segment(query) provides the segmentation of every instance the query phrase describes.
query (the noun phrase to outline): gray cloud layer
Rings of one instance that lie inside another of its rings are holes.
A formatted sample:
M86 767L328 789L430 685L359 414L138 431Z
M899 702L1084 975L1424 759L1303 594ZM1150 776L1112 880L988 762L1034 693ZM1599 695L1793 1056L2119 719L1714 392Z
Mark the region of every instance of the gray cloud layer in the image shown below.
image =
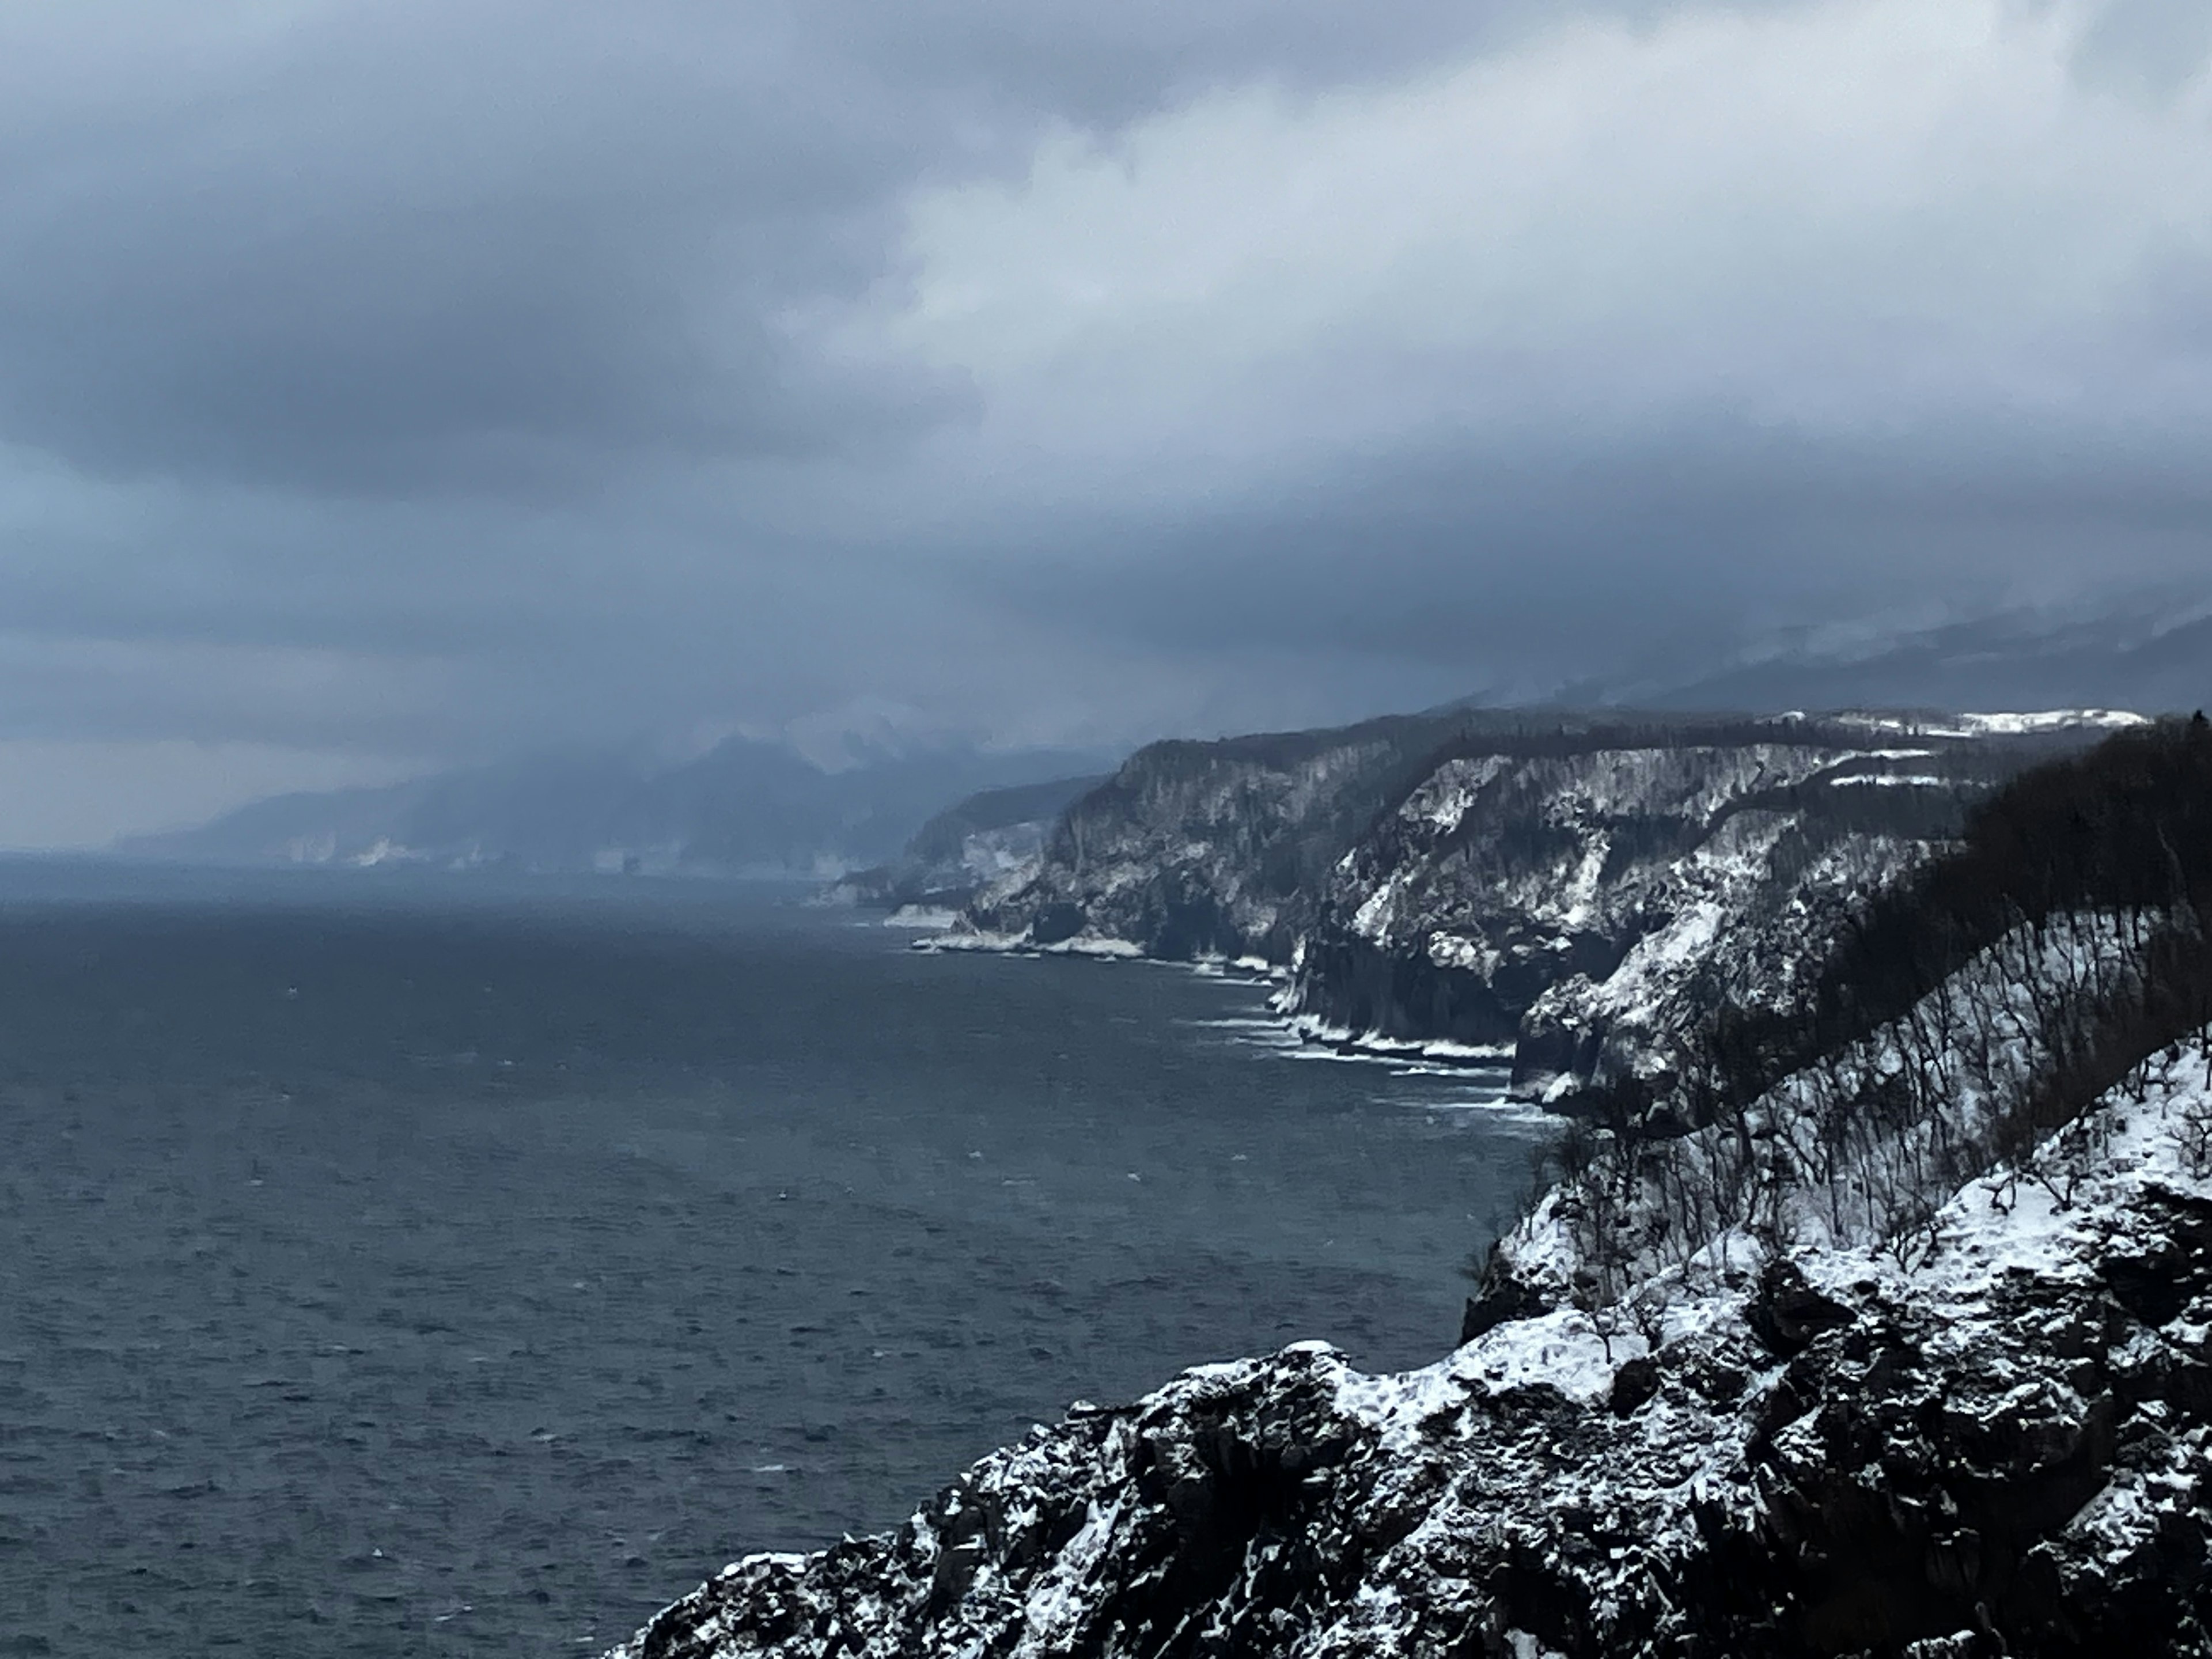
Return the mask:
M207 799L295 771L319 780L572 738L776 722L848 702L900 705L1015 741L1298 720L1715 648L1762 626L2070 596L2103 584L2203 578L2212 516L2199 463L2212 419L2212 30L2197 3L1861 0L1753 4L1139 3L451 0L269 0L225 8L84 0L0 16L0 737L66 773L71 747L145 748L204 745Z
M428 487L540 485L624 459L837 453L957 407L957 389L902 380L888 362L840 374L813 351L804 313L854 301L893 262L900 196L920 181L1020 170L1036 133L1061 121L1106 131L1221 78L1334 79L1395 68L1451 41L1453 7L1420 3L1364 25L1335 6L1224 6L1208 21L1187 8L966 3L732 5L660 0L617 9L483 0L465 4L262 5L232 19L99 0L12 16L1 152L14 256L0 277L0 432L90 470L382 493Z

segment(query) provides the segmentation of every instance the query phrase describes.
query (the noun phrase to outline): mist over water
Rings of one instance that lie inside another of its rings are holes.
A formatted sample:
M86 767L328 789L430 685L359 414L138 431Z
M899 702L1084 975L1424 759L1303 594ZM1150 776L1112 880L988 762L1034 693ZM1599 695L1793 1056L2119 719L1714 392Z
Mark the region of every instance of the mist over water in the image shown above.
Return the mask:
M1148 966L916 955L894 933L764 892L629 884L505 888L373 878L206 878L8 871L0 928L0 1651L81 1656L222 1650L304 1656L580 1651L614 1639L728 1558L891 1525L968 1462L1079 1398L1127 1398L1188 1364L1327 1337L1374 1368L1424 1364L1449 1347L1464 1285L1456 1271L1525 1186L1534 1127L1479 1104L1495 1079L1364 1065L1297 1063L1270 1038L1259 987Z

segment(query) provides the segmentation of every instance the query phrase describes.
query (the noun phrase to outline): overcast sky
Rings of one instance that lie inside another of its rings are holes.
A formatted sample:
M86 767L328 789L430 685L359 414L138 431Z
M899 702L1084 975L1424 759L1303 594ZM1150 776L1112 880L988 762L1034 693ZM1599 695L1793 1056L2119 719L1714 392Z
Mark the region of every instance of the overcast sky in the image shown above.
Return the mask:
M2136 584L2212 579L2212 9L2199 0L1842 0L1705 5L1656 0L17 0L0 9L0 845L98 841L291 785L325 786L572 740L702 741L726 730L881 716L1003 741L1110 741L1312 720L1555 683L1671 653L1687 663L1777 627L2069 604Z

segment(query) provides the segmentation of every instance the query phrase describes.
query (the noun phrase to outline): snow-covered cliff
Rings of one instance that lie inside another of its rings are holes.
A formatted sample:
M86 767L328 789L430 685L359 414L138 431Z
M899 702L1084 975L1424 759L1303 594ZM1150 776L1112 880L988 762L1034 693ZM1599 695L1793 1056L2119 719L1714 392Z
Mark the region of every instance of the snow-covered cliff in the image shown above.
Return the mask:
M1978 809L1956 842L1867 908L1768 1013L1722 1008L1686 1031L1675 1073L1606 1094L1604 1115L1565 1137L1555 1184L1500 1245L1455 1353L1401 1376L1362 1376L1322 1344L1196 1370L1127 1407L1086 1407L976 1465L891 1535L739 1562L658 1616L621 1659L968 1659L969 1656L1510 1656L1881 1655L1917 1659L2108 1654L2212 1655L2212 728L2200 720L2141 733L2018 778ZM1746 775L1817 779L1832 759L1795 752L1683 766L1668 791L1639 778L1635 800L1740 799ZM1511 769L1482 765L1419 799L1434 824Z
M1433 1367L1395 1376L1364 1376L1320 1345L1193 1371L1130 1406L1086 1407L973 1468L892 1535L740 1562L665 1611L623 1652L626 1659L1008 1655L1595 1656L1885 1653L1917 1656L2206 1653L2212 1598L2212 1087L2193 1048L2080 1121L2083 1162L2066 1195L2006 1169L1965 1185L1909 1257L1869 1244L1764 1261L1750 1248L1668 1270L1637 1322L1570 1308L1498 1327Z
M985 891L963 918L954 941L1012 947L1267 958L1292 973L1285 1010L1336 1041L1438 1042L1511 1054L1522 1089L1555 1102L1583 1085L1665 1070L1671 1044L1698 1013L1726 999L1778 1003L1866 894L1883 889L1955 832L1968 805L2031 761L2083 744L2136 717L2096 713L2029 717L1851 715L1765 720L1461 714L1285 738L1154 746L1069 810L1041 866Z
M954 941L1018 948L1129 951L1174 961L1214 956L1288 959L1310 919L1329 868L1377 813L1420 779L1428 757L1460 726L1456 716L1389 718L1341 730L1152 744L1129 759L1112 778L1069 806L1047 845L1042 866L986 889L968 908Z
M1661 1042L1693 1008L1729 993L1786 997L1793 963L1814 957L1856 895L1886 884L1956 824L1963 802L1986 787L1982 754L1957 747L1844 746L1845 732L1773 731L1741 742L1620 743L1554 755L1479 754L1450 758L1364 837L1334 872L1300 957L1291 1007L1318 1024L1351 1033L1504 1046L1515 1053L1518 1079L1531 1089L1665 1063Z

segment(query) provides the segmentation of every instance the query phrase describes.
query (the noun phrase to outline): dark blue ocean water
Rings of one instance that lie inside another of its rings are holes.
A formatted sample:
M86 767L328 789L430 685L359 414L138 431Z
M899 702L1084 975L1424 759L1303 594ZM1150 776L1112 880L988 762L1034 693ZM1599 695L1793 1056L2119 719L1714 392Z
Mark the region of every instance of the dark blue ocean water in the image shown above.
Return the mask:
M1323 1336L1375 1367L1423 1364L1449 1346L1464 1289L1458 1269L1524 1189L1536 1128L1480 1105L1486 1080L1295 1058L1266 1042L1259 988L1152 966L916 955L898 935L763 890L615 883L558 887L359 875L207 878L33 867L0 872L0 1654L357 1656L593 1652L731 1557L890 1525L975 1456L1080 1398L1133 1396L1186 1364Z

